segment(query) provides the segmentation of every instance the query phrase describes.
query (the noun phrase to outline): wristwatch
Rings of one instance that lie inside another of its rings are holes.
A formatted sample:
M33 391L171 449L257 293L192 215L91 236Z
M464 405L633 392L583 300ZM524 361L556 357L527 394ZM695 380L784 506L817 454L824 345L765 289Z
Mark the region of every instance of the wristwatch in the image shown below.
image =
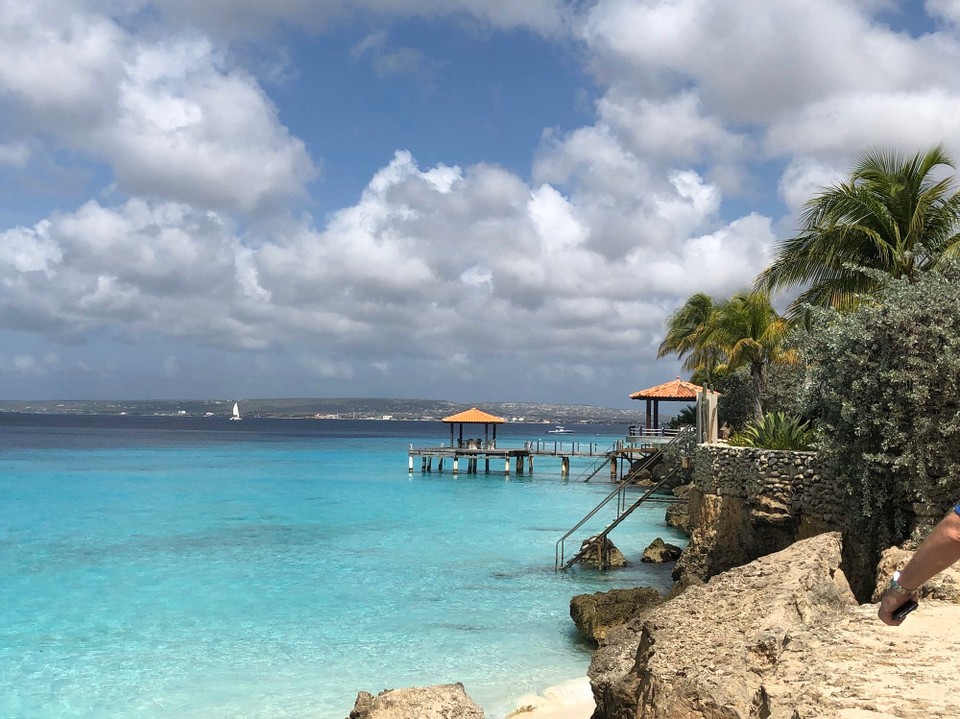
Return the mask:
M901 572L898 570L893 572L890 582L889 589L905 596L915 596L919 588L911 590L906 588L899 583Z

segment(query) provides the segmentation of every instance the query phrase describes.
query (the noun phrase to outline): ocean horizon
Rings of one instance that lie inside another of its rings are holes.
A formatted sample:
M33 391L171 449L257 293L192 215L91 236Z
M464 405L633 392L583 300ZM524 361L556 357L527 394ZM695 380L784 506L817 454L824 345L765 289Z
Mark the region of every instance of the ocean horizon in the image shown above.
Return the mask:
M684 537L664 524L662 504L639 510L612 535L632 565L617 571L554 571L554 543L611 489L603 471L591 484L574 479L590 461L574 459L570 478L561 477L559 459L538 458L533 475L425 473L407 471L407 448L449 441L448 429L439 422L193 418L161 418L0 414L0 573L0 716L25 719L138 717L345 719L358 692L460 681L492 719L514 710L520 698L586 673L591 653L569 619L569 599L576 594L630 586L670 587L669 568L639 563L641 551L656 537L682 544ZM538 440L594 442L604 448L626 432L620 425L577 425L577 435L550 437L540 423L499 426L498 447ZM596 530L613 518L602 513Z

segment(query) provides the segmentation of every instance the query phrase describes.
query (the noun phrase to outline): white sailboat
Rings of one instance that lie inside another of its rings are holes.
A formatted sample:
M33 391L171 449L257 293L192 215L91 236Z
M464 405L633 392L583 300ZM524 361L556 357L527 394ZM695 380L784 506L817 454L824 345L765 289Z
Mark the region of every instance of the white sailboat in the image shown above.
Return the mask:
M233 404L232 414L229 419L232 421L238 421L242 420L239 410L238 401Z

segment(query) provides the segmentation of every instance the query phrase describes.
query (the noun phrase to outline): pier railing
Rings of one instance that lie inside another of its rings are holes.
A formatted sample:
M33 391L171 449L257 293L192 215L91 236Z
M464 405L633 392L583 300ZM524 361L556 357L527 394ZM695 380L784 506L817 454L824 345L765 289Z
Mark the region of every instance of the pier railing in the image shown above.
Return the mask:
M605 450L600 450L600 443L592 442L571 441L565 442L561 440L546 440L538 439L525 442L524 448L532 453L543 456L573 456L584 457L597 456L606 457L615 445Z

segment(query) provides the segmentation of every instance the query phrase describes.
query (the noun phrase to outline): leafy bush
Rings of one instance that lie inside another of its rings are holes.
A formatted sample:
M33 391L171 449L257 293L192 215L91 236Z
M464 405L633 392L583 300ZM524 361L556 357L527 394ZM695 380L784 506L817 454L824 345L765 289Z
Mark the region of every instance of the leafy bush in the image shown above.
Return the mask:
M912 502L921 501L946 506L960 497L960 314L960 264L948 261L939 271L929 271L911 280L891 280L876 299L845 315L826 310L818 317L811 334L810 373L807 383L808 416L814 416L822 433L819 454L824 478L838 483L846 500L845 515L851 535L864 543L865 565L881 550L904 539L910 530Z
M715 381L712 388L720 393L717 407L718 415L718 421L721 425L725 423L735 429L744 427L754 416L754 411L756 400L756 389L746 368L742 368L734 372L724 375Z
M808 422L802 421L800 418L777 412L765 414L762 419L750 421L743 429L728 440L731 445L781 450L804 451L812 449L817 435Z

